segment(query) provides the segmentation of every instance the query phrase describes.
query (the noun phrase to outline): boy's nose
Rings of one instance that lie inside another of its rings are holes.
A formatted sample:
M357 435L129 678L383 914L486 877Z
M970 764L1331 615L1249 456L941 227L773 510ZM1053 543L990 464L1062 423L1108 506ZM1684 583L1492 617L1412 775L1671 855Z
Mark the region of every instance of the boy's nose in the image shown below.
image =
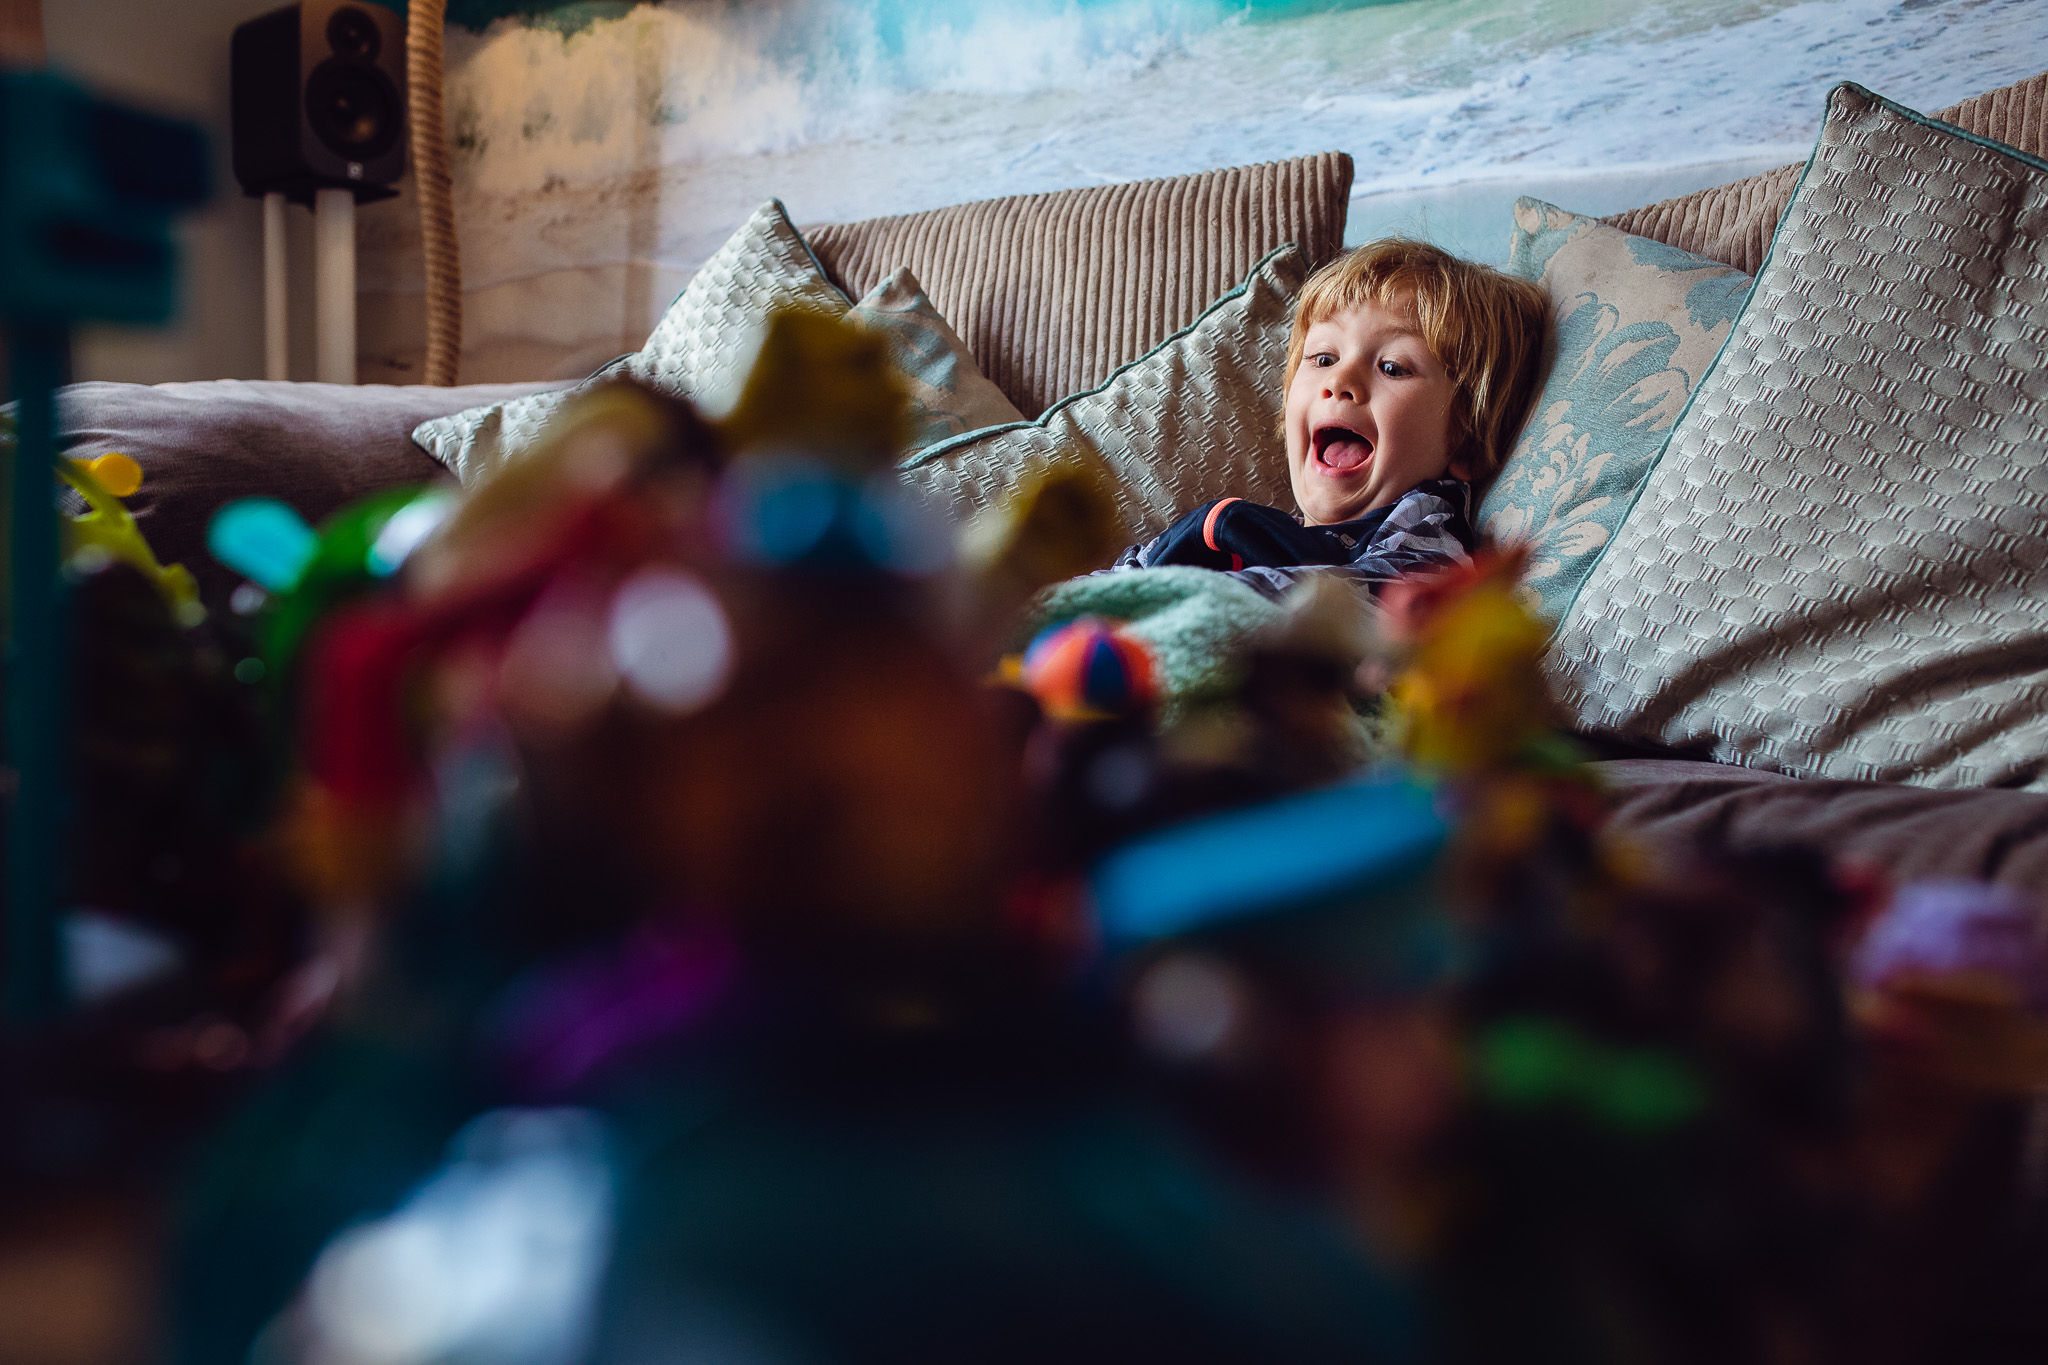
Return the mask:
M1349 403L1362 401L1364 390L1360 375L1353 364L1339 364L1327 375L1324 391L1324 398L1341 398Z

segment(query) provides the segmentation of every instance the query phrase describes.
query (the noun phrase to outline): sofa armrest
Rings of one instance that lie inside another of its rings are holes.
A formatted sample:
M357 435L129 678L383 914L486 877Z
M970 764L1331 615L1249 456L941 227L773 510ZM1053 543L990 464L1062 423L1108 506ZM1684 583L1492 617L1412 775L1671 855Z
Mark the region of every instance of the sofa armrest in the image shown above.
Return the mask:
M342 506L381 488L448 477L448 472L411 441L410 431L423 420L561 384L486 385L448 388L222 380L153 385L92 382L67 386L60 395L60 422L67 453L81 459L116 450L135 458L145 471L142 489L126 502L161 562L186 564L209 600L217 602L238 580L205 549L206 526L216 508L245 495L277 497L315 524Z

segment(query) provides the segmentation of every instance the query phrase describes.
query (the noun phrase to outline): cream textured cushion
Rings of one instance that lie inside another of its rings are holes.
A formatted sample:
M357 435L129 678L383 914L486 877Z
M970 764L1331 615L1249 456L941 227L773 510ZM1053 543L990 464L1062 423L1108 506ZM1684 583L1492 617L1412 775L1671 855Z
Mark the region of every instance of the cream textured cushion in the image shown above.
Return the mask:
M1796 164L1624 212L1602 220L1629 233L1647 236L1753 273L1757 270L1804 167ZM2048 72L1981 95L1938 112L1935 117L1976 135L1999 141L2036 156L2048 156Z
M1341 251L1353 166L1348 154L1330 153L1171 178L982 201L913 214L805 229L828 273L852 297L859 297L900 265L910 268L964 339L981 370L1029 417L1068 395L1095 386L1187 325L1276 247L1297 242L1317 266Z
M852 319L885 337L892 358L909 381L911 396L909 451L967 431L1023 419L1021 414L979 371L962 341L929 301L913 274L901 269L880 282L849 311L847 298L828 280L777 200L758 209L704 266L668 309L641 350L608 365L579 386L469 410L420 425L413 439L468 485L534 446L548 421L566 402L595 383L627 375L691 399L716 414L735 398L752 360L766 315L778 307L808 308Z
M1096 389L1067 397L1034 421L956 439L920 453L905 464L905 480L941 509L962 517L989 505L1027 471L1058 460L1099 460L1112 477L1121 515L1133 536L1150 537L1192 505L1228 494L1287 508L1293 504L1278 427L1293 303L1310 270L1308 254L1291 244L1269 254L1244 280L1183 330L1115 373Z
M1533 545L1527 582L1548 617L1559 619L1607 547L1637 489L1740 312L1751 278L1725 266L1526 197L1517 202L1508 271L1542 284L1552 301L1553 331L1547 377L1523 431L1479 510L1479 528L1494 539Z
M482 407L421 424L412 439L470 486L503 463L530 450L540 438L548 420L570 400L594 384L619 376L634 377L685 396L716 412L735 400L758 343L762 324L772 307L810 307L842 317L849 302L825 277L779 201L764 203L708 260L664 314L641 350L608 365L578 386Z
M915 450L969 431L1021 421L1024 415L979 370L961 339L930 301L910 269L900 268L864 295L849 316L862 327L885 336L891 356L909 385L911 436L907 448Z
M1847 85L1835 89L1818 145L1746 308L1610 547L1558 629L1551 665L1563 695L1585 726L1639 740L1709 747L1714 758L1806 776L1902 780L1937 786L2048 785L2048 330L2048 164L1969 136Z

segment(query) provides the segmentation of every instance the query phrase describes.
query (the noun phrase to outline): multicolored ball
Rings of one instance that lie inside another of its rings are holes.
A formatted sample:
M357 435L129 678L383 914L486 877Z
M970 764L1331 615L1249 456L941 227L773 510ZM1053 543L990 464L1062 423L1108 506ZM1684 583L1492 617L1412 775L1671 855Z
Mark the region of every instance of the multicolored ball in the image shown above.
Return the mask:
M1051 717L1064 721L1098 720L1132 715L1153 706L1158 698L1155 664L1147 646L1118 629L1118 623L1086 615L1041 633L1028 647L1022 659L1022 683Z

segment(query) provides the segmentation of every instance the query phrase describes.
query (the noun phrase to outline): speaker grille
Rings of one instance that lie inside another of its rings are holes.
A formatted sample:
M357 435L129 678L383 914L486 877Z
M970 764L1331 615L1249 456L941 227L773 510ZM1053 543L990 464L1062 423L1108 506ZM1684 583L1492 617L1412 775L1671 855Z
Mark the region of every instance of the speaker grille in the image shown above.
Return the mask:
M402 128L402 113L395 85L381 70L363 63L338 57L327 60L315 68L307 84L306 113L309 128L326 148L350 161L363 162L381 156L394 145Z

